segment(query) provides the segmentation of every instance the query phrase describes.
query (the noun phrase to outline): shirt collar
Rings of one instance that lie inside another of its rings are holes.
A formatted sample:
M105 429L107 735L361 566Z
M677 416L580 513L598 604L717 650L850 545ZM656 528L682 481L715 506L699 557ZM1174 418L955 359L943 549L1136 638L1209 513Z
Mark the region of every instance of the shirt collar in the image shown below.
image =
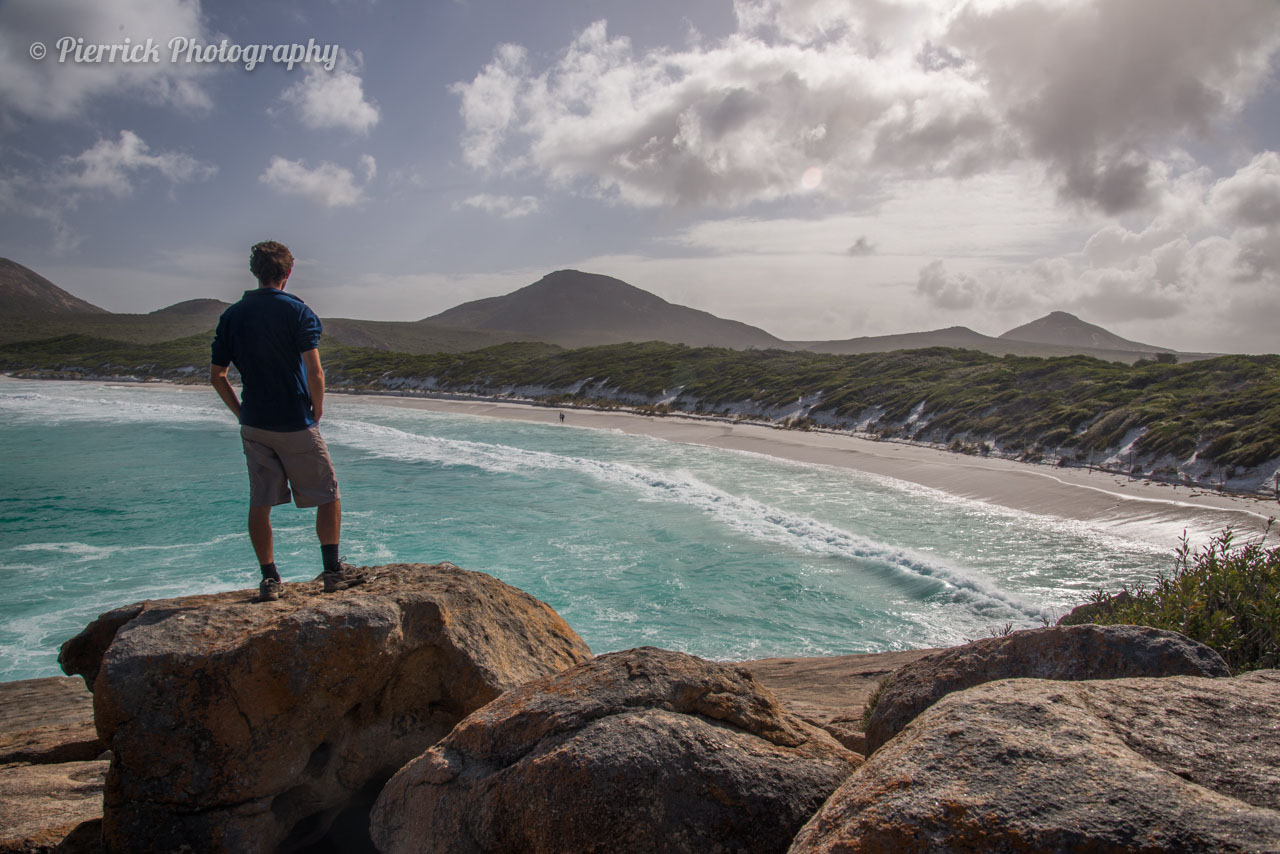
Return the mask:
M284 297L305 304L301 298L291 293L273 288L263 288L259 287L244 292L244 297L249 297L262 294L269 296L273 295Z

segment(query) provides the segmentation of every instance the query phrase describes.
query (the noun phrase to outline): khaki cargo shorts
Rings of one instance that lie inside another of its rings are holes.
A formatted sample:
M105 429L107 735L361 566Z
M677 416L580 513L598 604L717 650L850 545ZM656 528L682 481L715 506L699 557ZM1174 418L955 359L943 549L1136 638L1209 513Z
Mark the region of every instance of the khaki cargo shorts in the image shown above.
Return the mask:
M316 426L300 431L280 432L242 426L241 435L249 473L251 506L272 506L287 503L291 497L298 508L314 507L331 503L340 497L336 475L327 447Z

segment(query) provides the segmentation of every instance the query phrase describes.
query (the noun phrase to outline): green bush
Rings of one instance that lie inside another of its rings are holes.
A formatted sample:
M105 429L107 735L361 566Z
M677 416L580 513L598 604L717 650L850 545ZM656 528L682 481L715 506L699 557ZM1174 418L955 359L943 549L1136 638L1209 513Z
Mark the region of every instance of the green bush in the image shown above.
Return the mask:
M1150 588L1140 586L1112 595L1100 591L1093 596L1087 619L1100 624L1133 624L1177 631L1218 651L1234 673L1280 666L1280 547L1265 547L1266 532L1260 537L1239 543L1230 527L1214 537L1209 543L1192 551L1185 538L1176 551L1173 572L1161 574Z
M870 720L875 708L884 692L889 686L892 681L894 674L890 673L879 681L868 699L867 703L864 708L861 720L862 728L865 731L869 726Z

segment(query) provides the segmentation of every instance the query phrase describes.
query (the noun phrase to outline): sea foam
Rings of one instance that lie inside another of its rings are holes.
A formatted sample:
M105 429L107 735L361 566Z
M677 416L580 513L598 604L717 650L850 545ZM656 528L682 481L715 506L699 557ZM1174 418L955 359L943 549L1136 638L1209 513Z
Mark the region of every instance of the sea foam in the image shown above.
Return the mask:
M497 473L563 470L586 475L601 483L620 486L638 493L643 500L664 502L697 509L738 532L752 538L802 551L859 561L872 570L883 572L906 586L912 595L924 597L942 595L984 613L1008 609L1024 617L1039 617L1042 611L972 572L931 560L904 548L887 545L804 516L780 510L749 497L730 494L683 472L664 473L625 463L549 453L500 445L422 435L371 423L344 420L328 426L334 440L388 458L450 466L470 466Z

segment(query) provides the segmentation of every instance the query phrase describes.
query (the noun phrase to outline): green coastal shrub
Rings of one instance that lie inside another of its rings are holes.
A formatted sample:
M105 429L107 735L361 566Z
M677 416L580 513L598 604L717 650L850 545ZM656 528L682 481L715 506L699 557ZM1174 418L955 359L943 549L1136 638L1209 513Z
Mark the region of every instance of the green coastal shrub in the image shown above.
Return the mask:
M1114 595L1099 591L1074 622L1093 622L1106 625L1131 624L1177 631L1218 651L1234 673L1280 666L1280 546L1268 548L1265 543L1270 524L1262 536L1241 543L1229 527L1203 546L1191 550L1185 538L1176 551L1173 571L1159 576L1151 587L1126 588Z
M869 726L870 720L875 708L884 692L889 686L892 681L894 673L890 673L879 681L870 696L863 710L861 721L863 731L865 732Z

